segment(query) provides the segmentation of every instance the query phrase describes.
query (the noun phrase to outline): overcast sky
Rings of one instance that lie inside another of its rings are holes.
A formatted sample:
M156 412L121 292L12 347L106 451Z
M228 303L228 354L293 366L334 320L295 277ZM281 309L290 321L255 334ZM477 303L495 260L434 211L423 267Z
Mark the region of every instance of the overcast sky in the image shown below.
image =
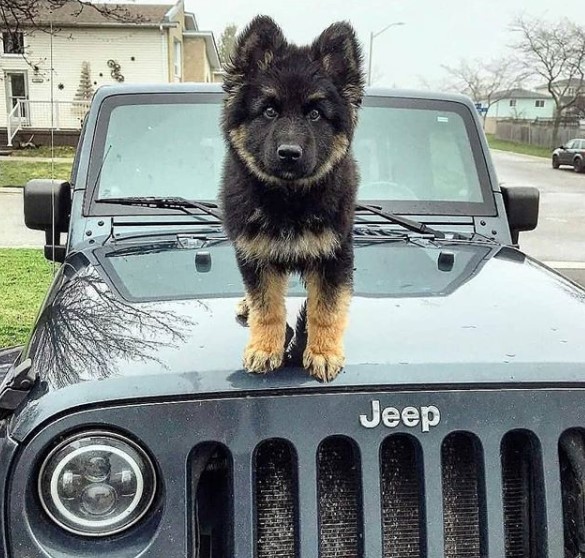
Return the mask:
M523 13L545 19L554 19L561 10L578 23L585 24L585 12L583 0L479 0L233 0L216 0L212 1L186 0L187 9L195 13L200 29L213 31L217 38L226 24L233 22L241 27L258 13L270 14L281 26L289 38L295 42L309 42L334 20L345 19L353 23L367 55L370 31L377 32L389 23L402 21L406 25L393 27L374 39L374 73L376 84L403 87L421 87L421 78L432 83L440 82L445 74L440 65L455 65L460 57L488 59L502 54L513 40L508 26L514 17Z
M364 47L364 54L368 53L370 32L376 32L393 22L405 22L403 26L392 27L374 39L374 82L379 85L421 88L422 79L436 86L446 77L441 65L456 65L460 57L488 59L502 55L514 38L508 27L514 17L523 14L547 20L556 19L560 11L570 16L573 21L585 25L584 0L439 0L186 0L186 9L195 13L200 29L214 31L217 39L225 26L232 21L241 28L254 16L261 13L270 15L280 24L290 41L301 43L309 42L335 20L346 19L353 24ZM160 4L161 0L138 0Z

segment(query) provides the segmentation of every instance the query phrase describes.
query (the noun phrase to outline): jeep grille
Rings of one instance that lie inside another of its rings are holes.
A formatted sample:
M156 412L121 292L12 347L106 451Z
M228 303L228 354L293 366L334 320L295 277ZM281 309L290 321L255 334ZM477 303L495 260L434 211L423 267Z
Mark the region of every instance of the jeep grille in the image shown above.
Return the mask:
M495 502L502 509L491 516L502 518L505 558L547 558L546 519L543 467L539 440L529 431L515 430L502 437L499 456L501 494L486 491L485 457L480 438L468 432L453 432L443 439L440 448L440 475L433 480L441 485L439 493L425 482L424 453L418 440L407 434L391 434L380 444L378 474L371 478L365 477L358 446L347 436L331 436L322 441L315 454L316 485L314 492L319 538L319 558L364 558L365 525L364 486L379 483L382 558L425 558L431 555L433 526L427 523L427 506L435 506L430 496L441 494L443 546L439 555L448 558L477 558L488 556L487 508ZM271 439L260 443L255 450L253 461L255 552L256 558L300 558L303 532L298 511L304 504L299 493L299 476L303 477L294 445L282 439ZM232 500L229 459L225 447L206 443L194 453L201 471L196 492L214 494L216 508L221 511L219 519L208 518L204 521L213 528L203 528L197 537L199 544L198 558L216 558L211 548L229 548L224 535L232 532L226 512L233 504L237 523L239 507ZM565 550L564 558L578 558L585 547L583 486L585 479L585 437L581 431L571 430L562 435L559 445L559 476L562 480ZM208 495L207 502L199 502L197 507L212 508ZM215 540L219 531L224 532L223 541ZM369 467L370 476L377 467ZM217 476L222 467L225 474ZM202 469L202 458L207 463Z

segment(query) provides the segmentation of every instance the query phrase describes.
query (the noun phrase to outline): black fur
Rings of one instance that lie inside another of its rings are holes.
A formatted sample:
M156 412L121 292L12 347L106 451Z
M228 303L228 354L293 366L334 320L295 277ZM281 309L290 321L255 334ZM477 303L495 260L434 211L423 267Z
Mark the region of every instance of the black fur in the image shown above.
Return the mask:
M222 127L228 145L221 194L225 230L234 243L248 298L263 321L268 310L259 310L272 276L298 271L306 278L311 272L320 278L319 295L334 306L342 287L351 288L353 263L352 230L358 174L350 148L364 87L361 51L353 30L348 23L337 23L329 27L309 46L300 47L287 42L281 30L271 18L260 16L253 20L239 36L224 84L227 95L223 115Z

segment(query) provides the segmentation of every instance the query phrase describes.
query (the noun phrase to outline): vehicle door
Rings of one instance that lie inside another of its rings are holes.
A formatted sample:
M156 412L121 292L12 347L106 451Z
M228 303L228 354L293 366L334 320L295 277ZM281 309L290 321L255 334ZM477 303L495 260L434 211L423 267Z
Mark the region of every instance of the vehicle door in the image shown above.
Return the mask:
M571 140L565 145L561 149L559 153L559 164L572 164L573 153L576 142L576 140Z

